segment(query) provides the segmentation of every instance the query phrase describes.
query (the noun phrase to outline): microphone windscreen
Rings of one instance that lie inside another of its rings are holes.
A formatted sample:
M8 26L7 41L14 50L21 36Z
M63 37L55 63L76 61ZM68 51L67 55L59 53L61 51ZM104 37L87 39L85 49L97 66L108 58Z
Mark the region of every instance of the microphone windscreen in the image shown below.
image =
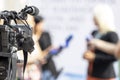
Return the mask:
M33 10L31 14L30 12L30 14L35 16L39 14L39 9L37 7L33 6L31 6L32 10Z

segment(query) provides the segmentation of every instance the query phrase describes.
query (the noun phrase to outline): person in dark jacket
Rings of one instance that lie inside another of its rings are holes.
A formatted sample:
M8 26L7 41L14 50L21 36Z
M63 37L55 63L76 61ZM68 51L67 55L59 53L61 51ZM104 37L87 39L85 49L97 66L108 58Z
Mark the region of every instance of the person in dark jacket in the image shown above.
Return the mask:
M55 64L53 60L53 56L56 56L60 54L62 50L63 50L69 46L69 44L73 37L74 36L70 35L66 38L65 43L64 45L61 45L56 48L52 47L51 48L52 44L51 37L49 33L47 31L43 31L39 40L39 44L41 48L42 51L47 50L48 53L45 58L46 62L46 63L42 65L43 79L44 80L56 80L58 76L59 76L63 69L62 67L59 71L56 69L56 68ZM49 47L49 51L48 49Z
M113 65L114 61L116 61L117 60L115 56L107 53L97 48L95 48L95 46L91 44L89 44L90 40L86 40L88 41L88 50L85 52L84 57L85 59L89 61L88 74L87 80L115 80L115 76L116 77ZM93 39L97 39L111 43L116 44L117 44L119 39L118 40L118 36L116 32L115 31L114 23L113 16L114 18L111 8L107 5L103 4L99 4L99 5L95 7L94 12L94 20L96 27L97 25L98 30L94 30L91 35L93 36Z
M52 48L51 36L50 35L47 31L43 31L39 40L39 44L41 48L42 52L43 51L47 50L47 53L45 57L44 58L46 63L42 65L42 73L43 75L42 80L52 80L50 79L55 80L55 78L57 78L59 74L59 72L56 68L55 64L52 58L54 56L49 56L48 58L48 56L50 53L50 51Z

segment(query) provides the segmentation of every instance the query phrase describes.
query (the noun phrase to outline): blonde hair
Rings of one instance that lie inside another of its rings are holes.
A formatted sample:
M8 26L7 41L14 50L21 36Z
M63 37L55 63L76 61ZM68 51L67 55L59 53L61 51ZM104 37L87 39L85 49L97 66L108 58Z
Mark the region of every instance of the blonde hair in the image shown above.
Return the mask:
M101 32L115 31L115 26L114 19L114 15L112 9L109 5L105 4L97 4L99 5L95 6L94 11L94 17L97 21L97 23Z

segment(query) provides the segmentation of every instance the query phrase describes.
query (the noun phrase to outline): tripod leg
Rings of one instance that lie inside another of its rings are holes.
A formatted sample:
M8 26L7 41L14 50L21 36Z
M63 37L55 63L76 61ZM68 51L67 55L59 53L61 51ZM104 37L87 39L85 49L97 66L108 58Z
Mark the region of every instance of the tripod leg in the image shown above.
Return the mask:
M16 66L17 62L17 57L16 53L13 53L12 60L12 79L10 80L16 80L16 76L17 64Z
M7 80L16 80L16 76L17 64L16 66L17 62L17 56L14 52L12 56L12 57L9 58L9 60L8 73Z

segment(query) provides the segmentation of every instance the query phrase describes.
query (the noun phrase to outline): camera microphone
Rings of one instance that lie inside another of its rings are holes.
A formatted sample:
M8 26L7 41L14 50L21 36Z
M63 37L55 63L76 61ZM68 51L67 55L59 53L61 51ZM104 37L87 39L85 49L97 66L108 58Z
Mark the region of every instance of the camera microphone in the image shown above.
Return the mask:
M37 7L33 6L27 6L18 13L15 11L7 11L7 10L0 12L0 19L20 19L21 17L22 20L26 20L27 18L27 14L29 14L33 16L35 16L39 14L39 9Z
M31 15L35 16L39 14L39 9L37 7L33 6L27 6L21 11L27 13Z

